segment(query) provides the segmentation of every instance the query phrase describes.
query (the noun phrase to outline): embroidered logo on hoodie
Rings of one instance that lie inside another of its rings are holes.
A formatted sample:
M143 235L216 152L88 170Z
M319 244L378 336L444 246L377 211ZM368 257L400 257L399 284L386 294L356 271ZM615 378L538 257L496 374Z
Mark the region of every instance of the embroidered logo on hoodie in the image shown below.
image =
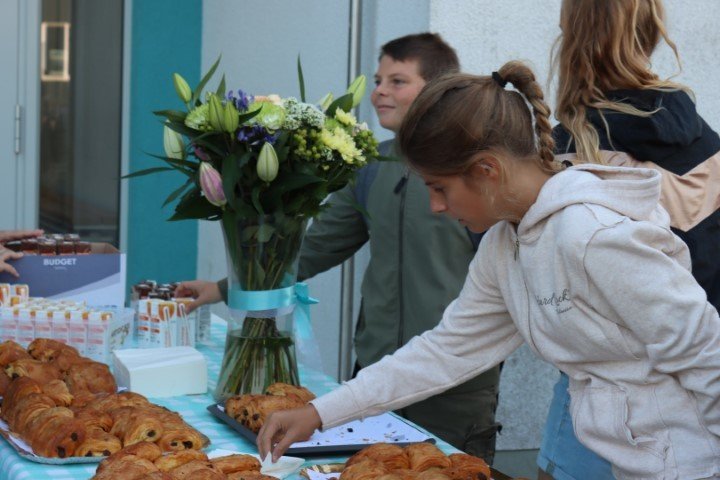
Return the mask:
M555 307L556 314L562 314L572 309L570 289L566 287L561 293L553 292L551 296L547 297L541 297L538 295L534 295L538 305L542 307L551 306Z

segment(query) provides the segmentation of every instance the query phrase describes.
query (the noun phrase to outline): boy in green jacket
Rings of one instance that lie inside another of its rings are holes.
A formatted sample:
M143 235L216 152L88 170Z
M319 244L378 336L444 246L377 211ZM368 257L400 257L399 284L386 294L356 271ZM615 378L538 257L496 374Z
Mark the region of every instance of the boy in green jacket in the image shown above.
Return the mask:
M356 182L330 197L330 206L309 227L301 247L298 274L301 281L338 265L349 258L366 243L370 241L370 260L361 287L362 301L354 342L357 357L356 372L398 349L413 337L433 328L441 320L444 309L460 292L479 239L458 223L446 216L433 214L430 209L429 193L422 180L399 159L395 161L374 163L360 171ZM495 419L499 378L498 367L448 391L405 408L398 413L458 448L492 463L498 426ZM436 34L424 33L397 38L382 46L371 99L382 127L397 133L410 105L426 83L442 74L460 70L456 52ZM195 281L181 283L178 294L195 296L195 306L226 299L227 283ZM380 154L395 156L394 139L380 144ZM369 217L357 210L357 203L364 207Z

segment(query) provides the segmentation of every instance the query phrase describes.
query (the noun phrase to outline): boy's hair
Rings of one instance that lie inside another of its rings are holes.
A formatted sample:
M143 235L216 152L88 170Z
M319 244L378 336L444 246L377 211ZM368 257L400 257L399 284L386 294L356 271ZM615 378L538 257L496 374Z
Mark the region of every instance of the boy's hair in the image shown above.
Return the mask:
M513 61L507 63L491 76L479 76L457 73L449 74L428 83L415 100L405 117L399 133L399 144L403 153L413 167L421 172L441 176L463 174L470 168L480 152L509 154L518 159L538 162L541 170L554 174L558 169L553 153L554 145L550 120L550 110L545 102L542 90L530 68L520 62ZM512 84L517 91L504 88L506 83Z
M454 49L447 44L438 33L420 33L403 36L388 42L382 46L379 60L386 55L397 61L403 62L409 60L416 60L419 64L419 73L425 81L429 81L443 74L459 71L460 67L458 57Z
M603 163L599 151L599 138L595 128L587 121L587 108L597 108L601 116L603 109L639 116L648 116L654 113L639 110L626 103L609 101L606 92L622 89L638 90L645 89L667 90L688 89L682 85L661 79L651 69L650 56L662 38L674 52L679 66L680 62L675 44L669 39L664 23L664 10L661 0L563 0L560 20L561 34L556 41L553 54L553 63L558 75L558 87L556 117L571 134L575 143L578 162Z

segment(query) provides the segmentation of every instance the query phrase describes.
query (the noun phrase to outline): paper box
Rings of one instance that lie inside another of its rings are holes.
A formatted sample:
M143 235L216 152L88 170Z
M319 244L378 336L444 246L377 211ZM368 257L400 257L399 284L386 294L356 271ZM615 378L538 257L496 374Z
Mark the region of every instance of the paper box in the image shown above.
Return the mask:
M169 348L137 349L129 349L117 350L113 352L113 360L114 373L119 387L124 387L134 392L150 397L166 397L193 394L205 394L207 390L207 365L204 356L194 348L188 347L171 347Z
M0 273L0 283L20 283L29 285L32 295L36 297L59 298L86 301L88 305L112 305L121 306L125 305L126 272L126 256L111 245L104 243L91 243L91 254L71 255L26 255L22 258L11 262L21 276L17 278L7 273Z

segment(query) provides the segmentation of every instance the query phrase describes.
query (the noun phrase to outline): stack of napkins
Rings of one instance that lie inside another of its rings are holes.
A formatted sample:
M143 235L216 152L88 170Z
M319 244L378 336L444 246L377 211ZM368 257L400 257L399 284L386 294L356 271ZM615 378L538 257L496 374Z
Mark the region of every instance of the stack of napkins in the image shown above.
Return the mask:
M114 351L114 372L118 386L148 397L167 397L191 394L205 394L207 390L207 367L205 357L193 347L179 347L144 349L126 349Z

